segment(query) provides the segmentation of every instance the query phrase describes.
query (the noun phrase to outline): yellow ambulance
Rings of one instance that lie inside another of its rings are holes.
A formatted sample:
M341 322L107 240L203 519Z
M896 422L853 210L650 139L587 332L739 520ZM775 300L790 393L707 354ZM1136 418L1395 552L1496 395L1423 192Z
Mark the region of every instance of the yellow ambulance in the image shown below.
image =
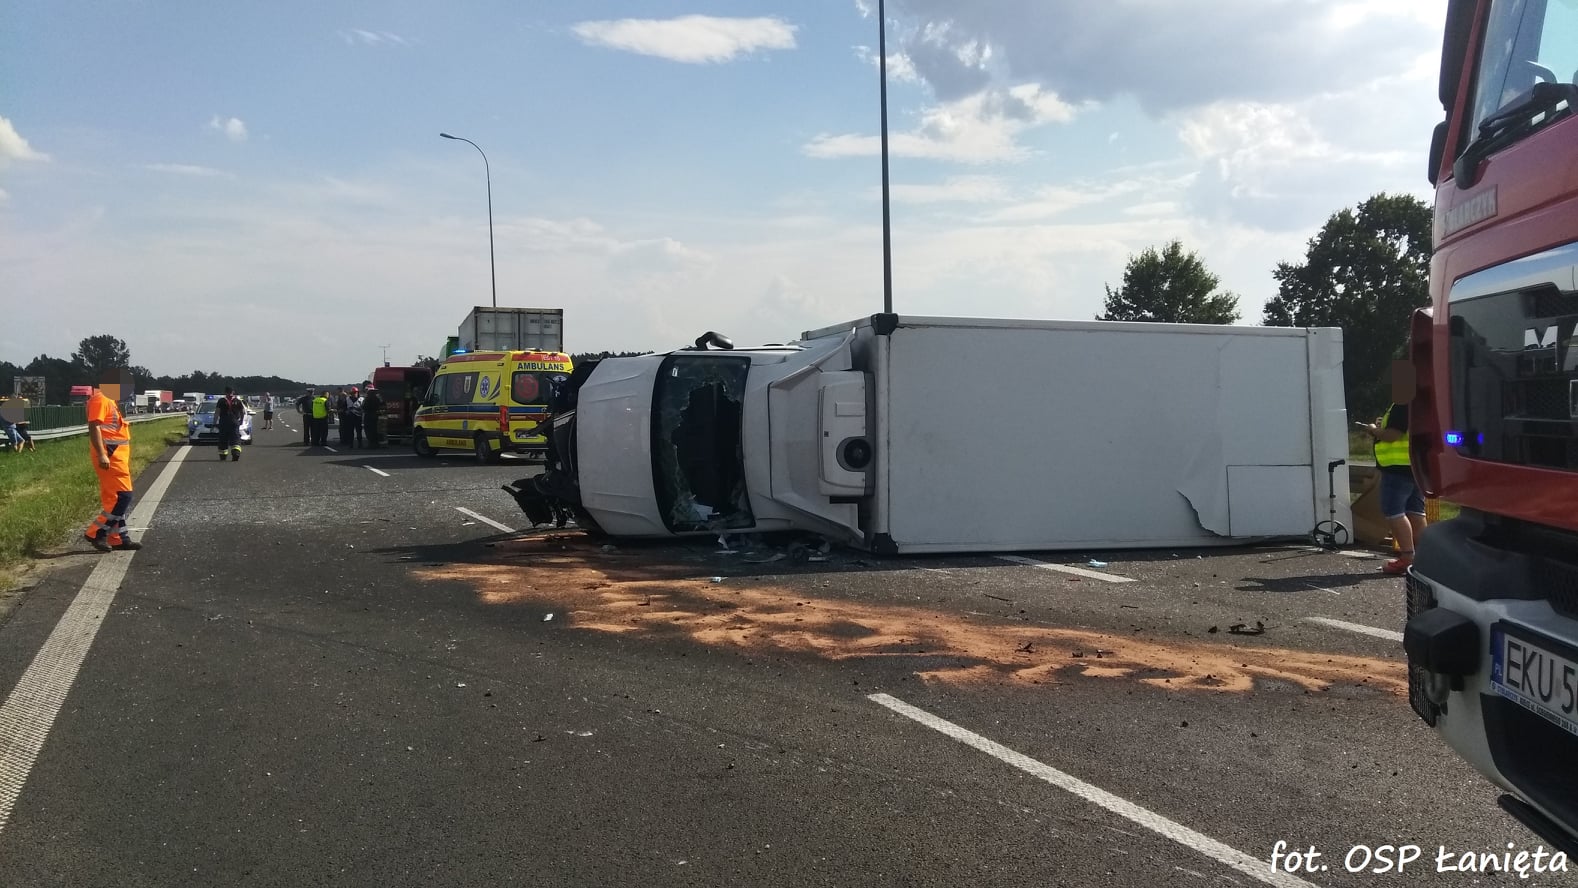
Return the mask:
M441 364L413 418L411 436L413 449L418 456L431 457L442 451L471 451L480 463L496 461L504 452L533 454L543 452L547 443L537 426L547 418L549 398L553 385L568 378L573 369L570 357L562 352L517 351L454 353Z

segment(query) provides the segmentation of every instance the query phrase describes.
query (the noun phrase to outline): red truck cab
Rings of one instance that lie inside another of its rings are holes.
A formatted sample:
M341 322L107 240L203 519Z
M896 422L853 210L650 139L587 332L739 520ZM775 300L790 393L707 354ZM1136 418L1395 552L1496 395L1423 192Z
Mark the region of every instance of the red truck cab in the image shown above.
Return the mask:
M1461 516L1421 533L1407 585L1408 620L1403 639L1410 663L1410 705L1464 758L1505 791L1501 805L1557 847L1578 851L1578 330L1578 9L1563 0L1449 0L1439 93L1445 114L1432 143L1429 178L1436 187L1430 309L1416 314L1410 348L1420 384L1410 411L1410 449L1416 477L1425 493L1461 506Z

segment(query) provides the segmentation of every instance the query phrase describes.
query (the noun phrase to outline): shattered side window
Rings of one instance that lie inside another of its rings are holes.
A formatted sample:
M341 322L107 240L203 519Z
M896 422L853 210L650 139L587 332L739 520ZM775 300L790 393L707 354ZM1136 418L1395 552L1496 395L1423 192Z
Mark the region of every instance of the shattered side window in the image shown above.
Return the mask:
M663 362L655 389L652 420L654 478L659 511L671 532L718 531L753 527L754 519L745 485L742 434L743 399L751 361L745 356L675 355Z

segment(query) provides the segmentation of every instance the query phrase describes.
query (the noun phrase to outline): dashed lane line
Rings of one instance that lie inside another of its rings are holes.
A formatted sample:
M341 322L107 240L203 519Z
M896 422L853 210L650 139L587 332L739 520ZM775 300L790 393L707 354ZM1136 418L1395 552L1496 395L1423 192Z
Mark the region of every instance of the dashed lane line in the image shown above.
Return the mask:
M503 532L511 533L515 532L515 528L510 527L469 509L461 507L454 507L460 512L478 521L488 525Z
M1014 563L1112 583L1122 583L1135 582L1132 578L1094 571L1078 567L1041 561L1026 557L1011 555L996 555L997 559Z
M0 833L5 828L15 804L68 693L136 553L116 551L102 556L0 710ZM192 450L184 448L178 450L129 517L129 525L148 526L179 467Z
M391 477L390 473L383 471L372 466L363 466L368 470L382 477Z
M1129 801L889 695L878 693L867 699L1068 792L1174 842L1185 846L1260 882L1282 888L1316 888L1312 883L1272 868L1266 860L1258 859Z
M1318 617L1311 617L1306 620L1313 623L1401 643L1403 639L1403 634L1399 632L1346 621L1334 618Z

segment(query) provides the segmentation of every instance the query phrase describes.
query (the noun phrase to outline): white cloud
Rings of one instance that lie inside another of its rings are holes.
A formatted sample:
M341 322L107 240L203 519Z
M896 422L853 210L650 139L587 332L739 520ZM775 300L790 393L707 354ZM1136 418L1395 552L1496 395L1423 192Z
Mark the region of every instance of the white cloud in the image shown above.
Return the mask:
M237 142L245 141L248 136L247 128L243 121L236 117L225 118L215 115L211 119L207 126L209 130L219 132L223 134L232 141Z
M150 171L197 177L229 177L233 174L214 168L198 165L171 163L154 163L145 165L144 168Z
M11 161L23 161L44 162L49 160L49 156L34 149L16 130L13 124L3 116L0 116L0 169L4 169Z
M1381 71L1395 70L1411 62L1412 47L1440 45L1441 7L1430 13L1425 3L1319 3L1308 0L1215 0L1208 8L1167 0L1123 0L1101 3L1049 3L1044 0L1001 0L991 3L960 3L955 0L906 0L901 10L910 23L903 44L923 77L945 99L989 70L1005 72L1017 80L1035 82L1075 103L1131 97L1155 114L1222 101L1279 101L1306 94L1312 89L1347 89ZM926 64L917 49L929 47Z
M411 45L411 41L397 34L385 31L373 31L362 29L349 29L338 32L340 37L349 45L356 45L377 46L381 45L406 47Z
M617 49L679 62L696 64L728 62L741 55L759 50L794 49L797 27L776 17L734 18L691 15L667 20L633 19L586 21L574 25L572 30L584 43Z
M963 203L977 203L998 202L1008 200L1010 195L1007 183L1002 178L993 176L955 176L934 184L891 184L890 189L892 200L897 203L928 204L952 202ZM880 195L880 190L873 193Z
M931 106L922 112L919 126L908 132L889 133L889 148L891 155L971 163L983 163L1024 160L1031 154L1016 138L1025 130L1051 122L1065 122L1074 118L1075 108L1035 84L1024 84L1005 89L990 89L953 101ZM880 151L880 135L826 134L813 138L803 149L811 157L828 158L877 155Z
M909 57L901 52L889 53L887 60L887 77L891 83L918 83L922 80ZM871 65L874 70L879 67L878 53L871 46L855 46L855 52L858 59Z

